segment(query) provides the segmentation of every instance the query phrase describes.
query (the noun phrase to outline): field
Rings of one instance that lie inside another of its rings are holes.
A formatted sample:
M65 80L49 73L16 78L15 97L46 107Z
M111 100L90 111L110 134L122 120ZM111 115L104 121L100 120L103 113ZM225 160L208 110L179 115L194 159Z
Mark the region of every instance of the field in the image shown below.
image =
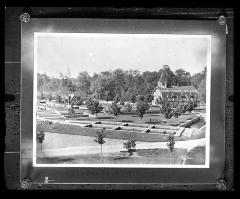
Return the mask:
M120 115L116 117L112 114L104 113L99 113L98 112L97 117L85 117L77 116L70 118L66 118L63 120L69 119L73 120L100 121L124 122L130 123L147 124L159 124L164 125L177 126L183 123L192 118L196 117L196 114L192 113L186 113L182 115L177 118L166 119L163 114L160 114L160 109L159 107L155 107L153 106L148 110L146 114L145 113L142 119L136 114L135 106L131 112L127 112L127 111L123 109L120 114ZM41 106L48 108L52 108L58 111L63 114L67 114L68 108L64 107L55 107L44 105ZM88 111L84 110L75 109L76 115L81 114ZM49 118L47 114L46 113L45 118Z
M47 163L56 164L97 164L101 163L108 164L168 164L178 164L204 164L205 159L204 153L205 149L204 144L205 144L204 139L200 139L192 141L182 141L176 142L174 152L170 152L165 142L157 142L153 143L137 141L136 144L136 152L133 153L133 156L129 156L127 152L123 147L123 140L106 138L103 147L103 157L101 162L100 145L96 145L93 140L93 137L86 136L72 135L53 133L46 133L46 142L43 143L44 151L38 146L37 161L41 164L49 164Z
M177 118L165 119L163 115L159 113L159 107L153 106L149 109L142 119L137 115L134 105L132 111L128 112L122 107L120 115L116 116L105 112L97 114L97 117L91 116L84 106L81 106L80 109L75 109L75 114L70 117L68 111L68 107L58 107L56 102L55 106L44 103L40 105L40 109L37 113L39 118L55 121L50 128L45 129L45 138L41 148L39 143L37 146L37 163L42 164L129 164L204 164L205 158L205 138L198 139L186 141L176 141L174 150L170 153L167 143L168 134L164 135L141 132L133 128L130 134L123 131L106 130L105 144L102 147L102 159L100 153L100 145L93 141L96 136L96 130L93 128L86 128L83 130L77 126L78 123L91 122L107 122L117 126L124 123L136 125L150 125L171 126L176 127L196 117L198 113L186 113ZM127 150L123 148L123 143L131 139L136 140L136 150L132 156L129 156ZM200 128L203 124L192 125L191 128ZM108 104L103 104L105 111Z

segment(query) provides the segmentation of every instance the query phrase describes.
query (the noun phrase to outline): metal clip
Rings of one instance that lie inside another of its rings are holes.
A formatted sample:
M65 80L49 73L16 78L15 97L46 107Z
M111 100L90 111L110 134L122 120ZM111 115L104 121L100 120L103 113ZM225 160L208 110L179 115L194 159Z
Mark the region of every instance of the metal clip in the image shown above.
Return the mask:
M226 17L223 15L219 15L217 21L218 19L218 23L221 25L225 25L226 23Z
M21 182L21 188L24 189L30 189L32 185L32 181L30 177L25 177Z
M21 21L27 23L30 21L30 17L29 13L25 12L21 14L19 18L20 20Z
M226 189L226 184L225 180L221 179L217 181L217 185L216 185L218 190L223 191L227 190Z
M48 184L50 181L54 181L55 180L50 180L48 179L50 178L46 177L44 179L44 184Z

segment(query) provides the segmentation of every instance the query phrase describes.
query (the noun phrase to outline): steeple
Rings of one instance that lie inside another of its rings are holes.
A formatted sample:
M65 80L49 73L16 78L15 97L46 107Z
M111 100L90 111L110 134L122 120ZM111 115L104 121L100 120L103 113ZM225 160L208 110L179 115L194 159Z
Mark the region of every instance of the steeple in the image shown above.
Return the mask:
M167 88L167 77L164 71L162 71L161 76L158 82L158 86L161 88Z

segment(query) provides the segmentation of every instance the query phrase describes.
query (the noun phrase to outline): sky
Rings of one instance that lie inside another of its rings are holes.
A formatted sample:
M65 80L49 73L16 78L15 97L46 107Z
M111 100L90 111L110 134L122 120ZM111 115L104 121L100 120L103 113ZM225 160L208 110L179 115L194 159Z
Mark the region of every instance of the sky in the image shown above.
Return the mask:
M192 74L201 72L207 64L207 50L209 42L209 38L203 36L199 37L172 35L168 35L154 34L150 35L138 34L84 34L80 33L67 35L68 34L44 34L40 33L36 38L37 43L35 43L37 49L35 53L37 66L37 72L41 73L45 73L50 76L59 76L60 72L66 75L69 69L72 77L76 77L79 72L86 71L91 75L108 70L114 70L118 68L125 70L139 70L140 72L149 71L157 71L162 68L163 65L169 65L172 71L182 68Z

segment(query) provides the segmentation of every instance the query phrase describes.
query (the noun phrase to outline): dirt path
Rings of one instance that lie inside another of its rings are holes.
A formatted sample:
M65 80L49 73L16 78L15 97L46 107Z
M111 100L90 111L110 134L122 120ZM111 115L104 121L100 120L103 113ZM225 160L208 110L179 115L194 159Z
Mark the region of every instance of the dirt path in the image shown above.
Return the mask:
M93 137L86 136L72 135L67 134L49 133L46 132L42 151L38 145L38 157L51 157L66 156L82 154L98 154L100 151L100 145L95 143ZM122 151L127 150L123 148L124 140L105 138L105 143L103 146L103 153L113 153ZM189 151L194 148L198 146L205 146L205 138L200 139L185 141L176 141L175 148L179 148L186 149ZM166 143L162 142L146 142L136 141L136 149L156 149L160 148L161 149L168 148Z

